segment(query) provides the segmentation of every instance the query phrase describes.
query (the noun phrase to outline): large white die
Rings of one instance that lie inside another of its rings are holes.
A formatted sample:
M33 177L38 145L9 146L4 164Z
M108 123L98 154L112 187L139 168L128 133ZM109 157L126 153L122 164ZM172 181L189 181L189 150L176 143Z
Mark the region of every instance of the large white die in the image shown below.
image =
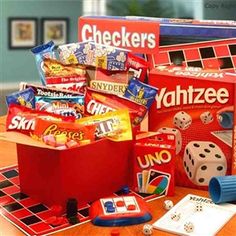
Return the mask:
M214 176L223 176L226 174L227 166L227 162L224 154L218 145L212 142L204 141L192 141L187 144L185 148L183 162L185 171L189 179L195 184L201 186L208 186L210 179Z
M173 122L175 126L182 130L188 129L192 122L192 120L191 116L187 113L183 111L179 111L181 112L176 113L173 119Z
M176 143L176 154L177 154L181 151L182 145L182 136L179 130L175 128L163 127L159 129L158 128L158 132L168 134L173 134L175 135Z
M205 112L203 112L200 116L200 118L203 124L208 124L212 122L213 120L213 114L212 116L211 112L207 111Z

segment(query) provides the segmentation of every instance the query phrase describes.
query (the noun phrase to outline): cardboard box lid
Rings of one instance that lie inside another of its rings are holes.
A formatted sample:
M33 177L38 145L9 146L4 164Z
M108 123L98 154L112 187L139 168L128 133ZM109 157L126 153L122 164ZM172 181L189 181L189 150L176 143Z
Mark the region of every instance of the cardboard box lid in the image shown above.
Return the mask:
M0 132L0 140L7 141L15 143L20 144L31 146L35 146L35 147L51 149L58 150L55 148L45 144L42 142L35 140L32 138L28 136L18 132L10 131L12 132Z

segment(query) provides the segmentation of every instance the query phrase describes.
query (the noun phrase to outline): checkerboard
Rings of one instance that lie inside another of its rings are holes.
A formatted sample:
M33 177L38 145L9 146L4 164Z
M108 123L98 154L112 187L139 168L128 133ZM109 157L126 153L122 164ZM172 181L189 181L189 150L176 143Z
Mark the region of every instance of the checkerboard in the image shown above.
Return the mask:
M217 69L229 72L236 72L236 39L226 39L222 40L218 40L203 42L185 44L181 44L169 46L164 46L160 48L159 54L151 55L149 59L150 59L153 68L157 65L170 65L174 64L177 65L181 65L189 67L198 67L208 69Z
M6 168L0 170L0 214L8 220L22 231L27 235L47 235L54 232L72 227L68 222L64 214L65 219L61 225L56 226L50 225L47 221L50 217L54 216L52 210L47 205L43 204L32 198L26 194L20 191L19 175L17 166L14 166ZM90 221L89 212L90 202L87 205L78 210L78 217L80 221L77 225ZM128 195L136 195L141 197L146 201L150 201L155 199L156 195L140 194L129 191ZM113 194L113 198L119 196L123 194L122 190Z

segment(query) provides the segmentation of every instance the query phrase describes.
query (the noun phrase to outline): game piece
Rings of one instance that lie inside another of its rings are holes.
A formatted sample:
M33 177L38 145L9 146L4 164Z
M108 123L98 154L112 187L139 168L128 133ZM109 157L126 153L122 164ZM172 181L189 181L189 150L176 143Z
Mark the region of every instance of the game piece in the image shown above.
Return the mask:
M131 191L130 190L129 186L124 186L121 190L121 191L123 194L127 194Z
M197 202L196 205L196 210L197 212L201 212L203 209L203 204L201 202Z
M219 114L218 114L217 118L219 123L221 126L222 127L226 129L232 129L233 125L233 112L223 112Z
M62 213L63 209L61 205L52 205L54 206L50 206L52 207L50 208L52 212L52 214L58 217L62 215L63 211Z
M192 222L186 222L184 225L184 230L189 233L193 232L194 230L194 226Z
M117 229L112 229L110 235L113 236L119 236L120 235L120 231Z
M236 175L229 175L227 176L218 176L212 177L209 183L209 190L210 196L213 202L218 204L221 203L236 201Z
M174 206L173 202L170 200L165 200L164 203L164 209L169 210Z
M226 174L227 164L225 156L219 146L212 142L202 141L192 141L187 144L185 148L183 161L185 170L187 175L192 182L198 185L203 186L207 186L212 176L222 176Z
M170 134L174 134L175 135L176 147L176 155L179 154L180 150L181 152L182 144L182 137L181 133L178 129L169 127L163 127L159 129L158 130L157 132Z
M77 216L79 214L77 213L78 209L77 200L73 198L69 199L68 200L66 206L66 216L70 224L75 224L79 222L79 220Z
M181 112L176 113L174 116L173 122L175 126L182 130L185 130L189 128L192 122L192 120L191 116L187 113L183 111L179 111Z
M213 116L211 112L207 111L205 112L203 112L200 116L200 118L203 124L208 124L212 122L213 120Z
M149 224L145 224L143 227L143 230L142 231L145 236L150 236L153 232L153 226Z
M120 226L137 224L142 223L149 221L152 217L146 204L141 198L133 196L119 196L121 197L107 198L102 198L92 203L92 204L89 210L89 214L91 218L92 223L96 225L103 226ZM120 206L116 203L120 203L121 201L124 202L124 205Z
M172 216L170 216L173 221L179 221L181 216L181 214L176 212L175 212L170 215Z

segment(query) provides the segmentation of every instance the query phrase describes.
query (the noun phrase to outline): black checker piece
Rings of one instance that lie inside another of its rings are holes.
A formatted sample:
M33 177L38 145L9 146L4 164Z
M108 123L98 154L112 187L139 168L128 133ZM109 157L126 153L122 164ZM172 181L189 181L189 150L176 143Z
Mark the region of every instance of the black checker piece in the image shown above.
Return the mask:
M11 178L15 177L19 175L17 171L15 170L9 170L11 171L7 171L1 174L3 175L7 178Z
M224 69L233 68L233 64L231 58L229 57L223 57L225 58L221 58L217 59L220 61L220 69Z
M35 205L27 208L34 213L38 213L49 209L44 205L42 204L37 204L39 205Z
M2 181L0 183L0 189L2 189L13 185L10 181L6 180Z
M234 45L229 45L229 48L231 55L236 55L236 44L232 44Z
M30 216L22 219L20 220L27 225L36 224L34 223L41 222L41 220L37 217L33 215L34 216Z
M200 50L201 57L202 59L206 58L210 58L215 57L215 55L214 51L212 47L205 47L207 48L202 48L198 49Z
M12 212L23 208L24 207L20 204L15 202L15 203L8 204L3 206L7 211Z
M203 68L202 63L201 61L189 61L191 62L187 62L187 65L190 67L198 67Z
M178 65L182 65L182 62L186 60L185 59L184 54L182 50L178 50L180 51L170 51L169 54L170 59L173 64Z

